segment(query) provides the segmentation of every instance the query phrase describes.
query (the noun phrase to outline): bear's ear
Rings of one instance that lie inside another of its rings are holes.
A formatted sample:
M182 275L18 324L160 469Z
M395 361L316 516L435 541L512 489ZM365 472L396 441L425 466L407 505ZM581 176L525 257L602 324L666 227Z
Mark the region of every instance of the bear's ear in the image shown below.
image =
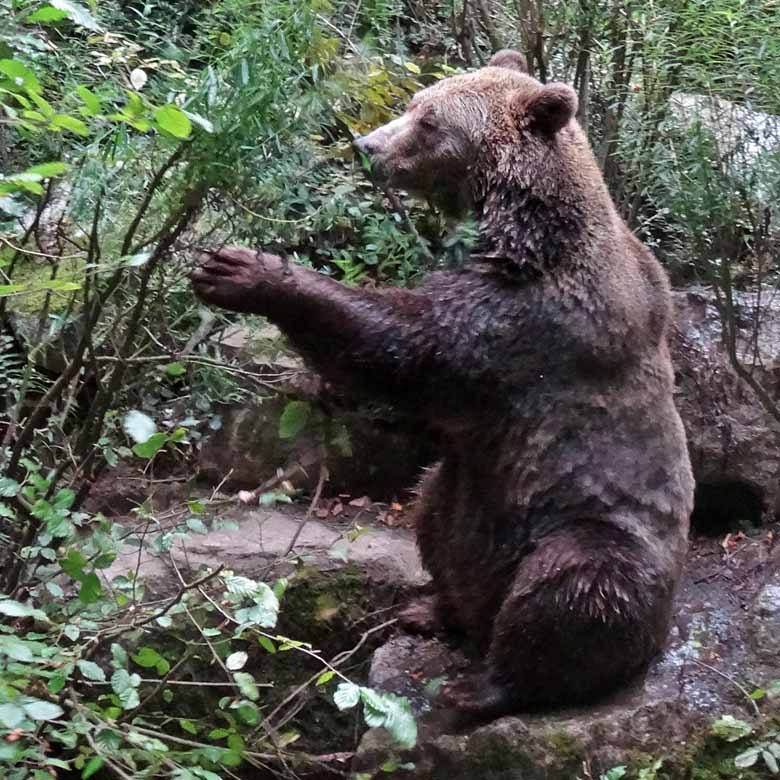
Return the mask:
M578 106L578 101L576 93L571 87L563 83L551 82L541 87L539 91L527 100L522 108L522 112L531 126L551 135L557 133L575 116Z
M504 49L497 52L493 55L488 63L488 67L500 67L524 73L528 73L528 69L526 57L521 53L511 49Z

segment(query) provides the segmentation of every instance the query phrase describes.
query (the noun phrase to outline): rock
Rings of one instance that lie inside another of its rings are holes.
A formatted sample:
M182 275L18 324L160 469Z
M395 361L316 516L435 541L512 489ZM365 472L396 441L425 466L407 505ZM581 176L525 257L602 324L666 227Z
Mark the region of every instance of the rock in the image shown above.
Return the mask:
M752 165L760 163L761 157L780 147L780 116L752 110L743 105L712 95L677 92L671 96L670 103L672 114L685 128L690 130L699 125L713 132L717 138L719 154L723 160L729 160L738 171L748 174Z
M780 452L777 423L759 401L754 392L735 372L722 349L720 320L709 289L701 287L674 291L676 318L670 341L676 373L676 402L686 429L697 490L694 525L715 534L737 529L741 521L755 524L765 513L774 518L780 509ZM760 358L765 366L769 366L769 351L780 352L780 311L766 308L761 332L766 335L761 347L765 354ZM750 301L738 297L744 332L739 344L748 344L747 333L751 330ZM744 361L748 358L744 348L739 352Z
M370 685L409 697L420 716L420 737L416 749L402 755L401 761L414 763L415 770L402 776L421 780L569 780L600 777L615 766L628 766L626 777L636 778L640 769L649 769L659 760L663 762L663 777L669 780L711 777L692 769L708 762L730 764L744 746L710 740L710 725L725 713L750 722L752 708L739 687L751 692L756 685L766 685L780 675L780 654L774 645L758 655L748 639L751 617L747 609L755 585L748 579L735 588L731 569L719 561L712 563L715 542L703 539L692 546L688 569L676 603L676 619L667 651L643 679L597 706L543 714L524 714L503 718L464 733L453 730L449 713L436 709L426 691L442 677L458 673L465 663L462 654L440 641L399 634L375 652L369 678ZM355 777L379 779L385 775L377 770L394 751L383 731L374 729L363 738L354 767ZM752 621L760 620L762 628L780 635L780 587L774 585L758 590ZM744 559L753 568L757 557L777 571L780 555L758 540ZM732 777L718 772L712 778ZM703 578L708 566L714 569Z
M753 649L759 657L769 661L780 657L780 577L776 572L774 577L762 587L756 596L751 612L752 628L751 634Z
M199 473L212 484L218 484L228 477L223 486L226 490L254 489L281 469L285 470L295 463L302 463L306 469L295 474L290 480L296 488L311 489L316 485L323 452L319 446L328 431L331 439L326 461L329 473L327 494L349 493L354 496L367 495L376 500L389 501L405 497L420 478L421 469L436 459L435 439L423 432L411 433L402 423L378 416L370 410L333 409L327 414L316 401L309 401L312 409L304 431L294 438L283 440L279 438L279 421L290 397L272 396L240 406L225 408L222 413L222 427L207 437L199 449Z
M148 597L161 598L177 593L181 585L172 563L186 576L193 576L204 567L213 567L220 563L237 573L254 578L269 579L269 568L273 568L273 576L284 576L295 569L296 560L287 554L289 545L304 520L304 511L296 506L285 512L275 508L259 509L237 507L228 513L234 527L218 527L204 534L191 534L185 541L177 540L166 554L155 554L149 549L128 544L106 572L107 579L137 571L145 579ZM344 534L351 526L322 522L311 518L306 521L295 546L296 558L320 572L334 572L356 566L366 582L388 585L395 591L422 585L428 579L417 556L413 533L405 529L390 529L383 526L372 527L351 543L344 542Z

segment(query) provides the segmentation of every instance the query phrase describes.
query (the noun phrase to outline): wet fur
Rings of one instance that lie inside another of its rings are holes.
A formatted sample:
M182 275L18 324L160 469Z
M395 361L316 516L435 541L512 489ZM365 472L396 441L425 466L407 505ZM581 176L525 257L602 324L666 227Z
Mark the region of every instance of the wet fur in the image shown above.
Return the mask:
M671 302L664 272L618 217L581 129L572 118L576 100L564 85L541 85L515 69L489 66L474 74L448 79L416 96L404 121L364 144L387 178L451 193L453 203L473 209L480 221L480 246L471 264L457 272L433 274L418 290L352 289L297 265L284 270L278 258L239 249L222 250L192 277L203 299L230 308L263 314L279 325L302 354L329 379L403 407L443 430L444 458L423 480L416 515L419 550L433 580L436 601L415 607L407 622L420 630L434 630L437 617L483 646L484 667L447 687L444 697L462 711L486 718L516 709L593 701L640 673L664 645L674 590L684 558L693 486L683 430L673 403L673 375L665 336ZM421 125L426 112L447 123L435 141Z

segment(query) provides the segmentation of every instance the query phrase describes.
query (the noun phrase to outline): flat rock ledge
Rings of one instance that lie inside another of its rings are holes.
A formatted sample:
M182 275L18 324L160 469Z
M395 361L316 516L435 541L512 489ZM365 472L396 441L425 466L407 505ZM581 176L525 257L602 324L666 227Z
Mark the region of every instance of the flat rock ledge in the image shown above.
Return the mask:
M506 717L460 734L452 728L450 714L434 706L435 693L443 680L469 666L465 653L442 638L428 639L396 632L374 653L367 684L408 697L419 717L419 740L413 751L399 752L380 728L366 732L353 763L353 780L612 780L613 776L633 780L750 780L770 775L735 770L732 758L751 745L751 736L733 744L711 737L711 724L725 714L754 724L756 736L771 729L780 700L766 696L754 704L744 695L780 679L780 546L763 536L746 540L738 553L727 555L714 539L694 541L678 596L669 647L643 680L598 706L562 712ZM175 595L180 581L171 560L187 578L220 563L245 576L267 576L272 563L275 574L298 558L325 574L348 568L364 582L359 593L385 610L402 594L424 585L427 579L416 554L413 533L404 528L372 527L344 549L346 526L309 519L300 533L293 555L279 562L303 519L303 511L294 507L286 511L238 508L228 514L239 526L232 530L215 530L180 541L163 557L129 546L107 572L108 578L137 570L145 577L147 599ZM627 768L624 774L606 774L619 765Z

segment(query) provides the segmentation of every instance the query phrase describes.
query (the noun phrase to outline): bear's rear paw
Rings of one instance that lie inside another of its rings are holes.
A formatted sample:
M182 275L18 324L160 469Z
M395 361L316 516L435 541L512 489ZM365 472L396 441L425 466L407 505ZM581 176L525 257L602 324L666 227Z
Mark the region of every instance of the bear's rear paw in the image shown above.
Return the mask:
M442 689L440 696L440 700L443 705L457 710L465 725L470 722L475 722L493 719L509 713L512 709L513 700L508 690L494 681L488 672L468 674L446 684Z
M424 596L413 601L398 613L399 625L410 633L419 634L425 636L432 636L438 632L443 631L445 627L441 619L435 596Z

